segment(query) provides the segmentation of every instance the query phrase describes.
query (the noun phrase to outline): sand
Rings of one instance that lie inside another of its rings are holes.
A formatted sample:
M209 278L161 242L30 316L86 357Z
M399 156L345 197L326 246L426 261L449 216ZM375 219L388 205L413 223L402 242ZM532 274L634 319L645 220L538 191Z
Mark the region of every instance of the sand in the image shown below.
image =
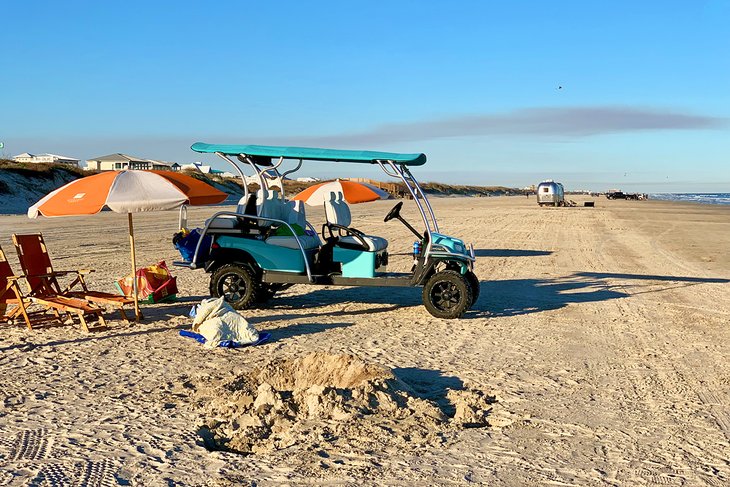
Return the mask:
M262 485L316 483L355 485L448 485L472 483L498 485L724 485L730 482L730 258L727 250L730 233L730 207L659 202L597 201L597 208L539 208L531 198L439 198L432 201L443 232L473 242L478 256L476 272L482 282L480 299L461 321L434 319L422 308L419 289L311 288L296 286L274 298L269 307L243 312L259 329L273 333L271 342L254 348L208 350L177 332L190 326L187 310L207 294L208 276L201 271L175 270L183 296L178 303L145 307L146 322L128 326L111 313L110 330L84 335L76 325L29 331L17 326L3 326L0 336L0 485ZM106 213L91 217L31 221L21 216L0 216L0 242L17 270L9 237L12 232L43 231L57 269L94 267L90 282L105 290L129 268L125 216ZM222 414L235 395L254 397L264 382L259 406L275 410L276 394L308 414L291 416L286 442L253 441L258 451L250 455L214 450L214 415L225 425L246 406ZM140 264L178 258L169 241L176 228L177 214L168 212L135 216ZM392 201L353 206L354 227L389 238L392 252L409 252L413 239L398 222L381 223ZM292 384L304 361L316 352L321 365L314 369L336 372L338 363L354 365L359 381ZM402 384L388 390L400 398L390 412L375 408L366 415L349 390L375 391L384 383ZM485 421L473 428L457 418L457 396ZM409 259L393 257L391 269L407 270ZM190 221L203 219L211 209L191 209ZM414 223L418 214L406 203L403 215ZM310 211L315 227L322 212Z

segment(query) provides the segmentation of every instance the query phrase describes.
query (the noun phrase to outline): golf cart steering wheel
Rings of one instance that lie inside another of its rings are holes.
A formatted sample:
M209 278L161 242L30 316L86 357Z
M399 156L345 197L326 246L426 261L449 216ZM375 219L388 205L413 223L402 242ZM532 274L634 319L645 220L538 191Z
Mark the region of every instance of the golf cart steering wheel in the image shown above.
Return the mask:
M395 205L385 217L383 222L388 222L394 218L398 218L400 215L400 211L403 205L403 204L402 200Z

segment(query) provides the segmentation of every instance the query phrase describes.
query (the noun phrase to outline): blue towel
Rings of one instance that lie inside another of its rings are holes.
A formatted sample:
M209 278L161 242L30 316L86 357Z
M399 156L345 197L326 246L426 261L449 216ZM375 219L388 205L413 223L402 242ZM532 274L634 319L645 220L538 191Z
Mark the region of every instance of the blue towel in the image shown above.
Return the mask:
M220 347L229 348L238 348L246 346L255 346L270 340L271 334L267 332L259 332L259 338L257 341L250 344L242 344L238 342L231 340L226 340L222 341L219 345ZM185 337L192 338L200 343L205 344L206 340L202 335L191 331L185 330L180 330L178 335Z

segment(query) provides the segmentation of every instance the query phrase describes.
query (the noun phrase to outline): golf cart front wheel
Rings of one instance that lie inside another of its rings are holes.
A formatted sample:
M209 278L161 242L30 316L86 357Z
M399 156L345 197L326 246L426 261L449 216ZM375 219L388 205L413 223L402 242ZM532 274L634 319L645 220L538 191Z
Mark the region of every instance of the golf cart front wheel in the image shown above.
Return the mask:
M478 299L480 292L480 282L478 278L473 271L467 271L464 276L469 284L471 289L471 302L468 308L471 308Z
M223 297L234 309L246 309L251 307L258 299L258 289L259 285L254 272L248 265L233 264L229 264L221 267L214 271L211 277L210 286L210 292L213 297Z
M430 314L438 318L443 318L447 319L460 318L472 304L472 291L471 286L465 277L458 272L453 270L445 270L436 273L430 277L423 289L422 297L424 305Z

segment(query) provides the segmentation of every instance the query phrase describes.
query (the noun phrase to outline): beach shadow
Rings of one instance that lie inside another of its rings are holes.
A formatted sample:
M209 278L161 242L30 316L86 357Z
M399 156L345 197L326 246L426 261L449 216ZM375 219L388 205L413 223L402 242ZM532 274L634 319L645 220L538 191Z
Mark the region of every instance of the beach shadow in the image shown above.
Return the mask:
M585 272L574 273L574 276L594 278L595 279L621 279L638 280L661 281L686 282L691 283L726 283L730 282L730 279L716 278L711 278L684 276L672 276L650 275L646 275L619 273L607 273Z
M115 327L111 327L103 331L93 332L74 338L63 340L56 340L43 343L20 343L11 345L0 349L0 353L15 349L26 349L23 351L30 351L36 348L45 347L51 347L70 344L81 343L97 340L102 340L114 338L120 338L166 332L172 330L181 330L189 327L189 324L179 324L181 325L168 326L113 333ZM134 326L143 326L143 323Z
M333 312L332 314L348 315L353 314L370 314L390 311L402 307L421 305L421 288L401 287L346 287L331 289L316 289L306 294L282 298L287 300L286 308L299 309L314 308L322 306L329 306L338 304L359 303L387 304L394 305L386 308L375 308L360 310Z
M192 306L199 303L204 299L210 298L210 296L186 296L180 297L175 301L167 303L145 304L139 305L145 321L150 321L169 320L167 319L183 316L188 316ZM130 311L127 316L134 317L134 312Z
M512 249L475 249L474 252L476 257L525 257L544 256L552 254L552 251L534 250Z
M683 276L670 276L615 273L578 272L569 276L551 279L527 279L488 281L480 281L480 298L464 318L490 316L494 317L513 316L558 309L573 303L595 302L628 297L645 292L658 292L705 283L729 283L730 279ZM623 279L647 282L646 286L651 286L650 281L656 281L676 283L685 283L678 286L669 285L658 289L653 288L649 291L633 292L626 292L628 288L643 287L638 284L630 286L610 283L610 279Z
M342 322L338 323L299 323L288 326L277 328L268 329L267 332L271 333L271 339L267 343L275 342L281 340L298 336L313 334L324 332L333 329L351 326L355 323L349 322Z
M490 281L480 281L480 297L464 318L495 317L517 316L562 308L572 303L596 302L626 297L630 294L611 289L603 281L568 277L563 279L525 279Z
M396 377L408 385L414 392L415 396L436 403L443 413L452 418L455 413L455 408L448 399L447 396L449 390L460 390L464 389L464 384L462 380L455 376L447 376L438 370L425 369L413 367L406 368L394 368L393 372Z
M394 311L402 306L394 304L386 307L370 308L355 310L345 310L326 311L306 313L288 313L268 316L264 318L262 317L252 317L248 320L254 323L259 323L279 321L310 318L328 316L349 316L366 315ZM311 308L336 304L337 300L330 303L323 303L307 306L291 306L287 305L269 306L264 307L261 309L280 310L291 310ZM341 304L350 305L350 301Z

